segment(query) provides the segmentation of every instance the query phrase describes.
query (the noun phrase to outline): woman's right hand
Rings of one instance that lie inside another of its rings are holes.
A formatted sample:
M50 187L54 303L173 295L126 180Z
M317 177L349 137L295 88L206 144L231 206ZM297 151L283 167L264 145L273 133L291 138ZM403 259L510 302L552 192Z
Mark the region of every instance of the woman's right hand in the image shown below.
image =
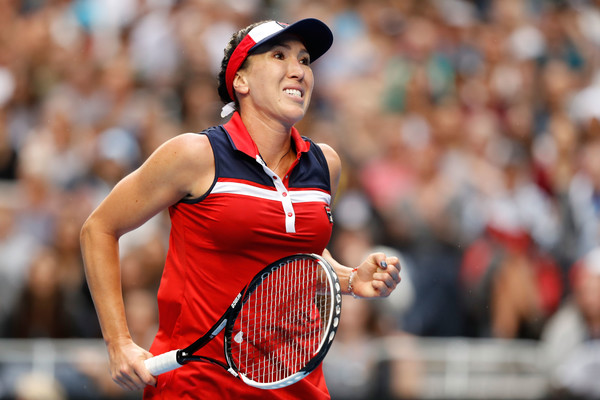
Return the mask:
M122 339L113 344L108 344L108 348L111 377L121 388L128 390L138 390L142 389L147 385L156 385L156 378L152 376L145 366L143 361L153 356L152 354L134 343L131 339Z

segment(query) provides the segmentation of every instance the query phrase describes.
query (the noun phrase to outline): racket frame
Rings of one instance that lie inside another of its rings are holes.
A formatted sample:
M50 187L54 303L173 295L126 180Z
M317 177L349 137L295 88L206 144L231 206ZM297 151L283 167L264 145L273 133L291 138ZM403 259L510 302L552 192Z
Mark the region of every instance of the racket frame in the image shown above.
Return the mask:
M229 371L250 386L265 389L275 389L285 387L299 381L308 375L322 362L332 343L338 328L342 301L341 287L337 275L329 263L322 257L316 254L301 253L285 257L269 265L256 275L243 291L244 295L225 327L225 356L228 364L235 372ZM257 287L274 272L286 265L291 261L303 258L308 258L320 264L329 283L327 286L332 304L325 322L332 322L325 324L326 332L323 336L316 354L303 368L288 377L272 382L257 382L240 373L231 353L234 326L238 314L243 306Z

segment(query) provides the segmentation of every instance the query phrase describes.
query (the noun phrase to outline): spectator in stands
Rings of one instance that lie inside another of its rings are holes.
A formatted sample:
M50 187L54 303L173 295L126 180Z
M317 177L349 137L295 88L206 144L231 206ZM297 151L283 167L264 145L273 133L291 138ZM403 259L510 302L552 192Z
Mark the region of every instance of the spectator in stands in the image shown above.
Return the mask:
M61 285L57 252L50 248L46 248L39 251L33 259L27 276L27 280L11 313L5 322L4 328L5 332L3 336L17 338L34 338L38 337L55 338L79 337L81 333L76 330L77 325L67 306L65 293Z
M502 181L496 190L482 197L480 206L485 216L485 232L466 249L461 268L462 295L468 312L470 335L506 338L528 338L537 339L546 320L558 307L562 294L562 277L560 269L548 251L555 244L557 236L557 216L543 192L531 180L529 159L518 144L513 143L508 150L509 154L502 170Z
M5 320L7 316L11 313L26 281L29 266L32 258L40 244L35 237L21 230L17 223L17 211L16 200L13 186L6 185L1 188L2 193L0 197L0 325Z
M50 375L39 372L32 372L19 377L14 389L14 398L17 400L67 400L68 398L65 388Z
M550 377L553 391L557 398L564 398L570 396L577 398L598 398L600 394L597 373L600 363L600 247L596 247L573 266L571 273L571 287L572 293L553 317L548 323L543 332L543 348L544 364Z

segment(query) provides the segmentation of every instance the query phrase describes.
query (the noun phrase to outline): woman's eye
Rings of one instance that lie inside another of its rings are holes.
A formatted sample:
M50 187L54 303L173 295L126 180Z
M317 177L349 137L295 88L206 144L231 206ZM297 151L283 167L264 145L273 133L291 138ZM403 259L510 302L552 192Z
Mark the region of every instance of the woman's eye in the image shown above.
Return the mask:
M284 59L284 57L283 53L279 52L277 52L274 54L274 58L279 59Z
M304 57L299 61L303 64L306 65L310 65L310 59L308 57Z

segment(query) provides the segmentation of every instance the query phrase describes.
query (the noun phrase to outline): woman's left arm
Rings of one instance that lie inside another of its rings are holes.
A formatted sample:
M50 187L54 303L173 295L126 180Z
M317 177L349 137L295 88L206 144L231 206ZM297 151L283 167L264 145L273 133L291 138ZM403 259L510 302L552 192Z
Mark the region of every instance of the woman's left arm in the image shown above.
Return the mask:
M394 290L401 279L400 274L401 268L398 257L388 257L383 253L372 253L358 266L354 268L346 267L335 260L326 248L322 256L332 265L338 276L343 292L358 297L370 298L377 297L387 297ZM327 161L330 173L332 204L337 190L341 174L341 161L338 155L329 145L323 144L318 144L323 152Z

